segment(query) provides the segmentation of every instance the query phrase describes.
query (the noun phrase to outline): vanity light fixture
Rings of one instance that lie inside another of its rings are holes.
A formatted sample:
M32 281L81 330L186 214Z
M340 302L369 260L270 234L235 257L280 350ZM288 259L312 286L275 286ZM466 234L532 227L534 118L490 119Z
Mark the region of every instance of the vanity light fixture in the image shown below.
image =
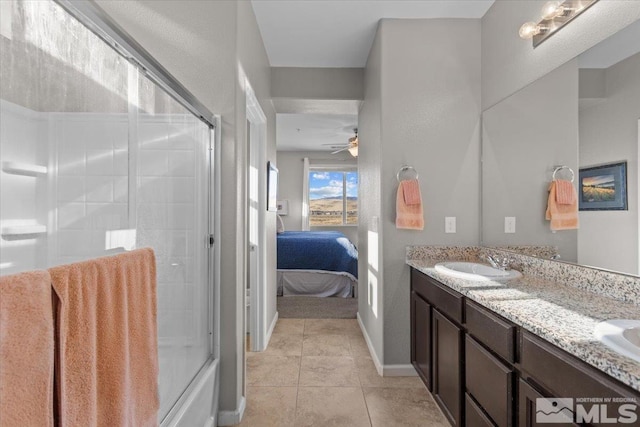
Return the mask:
M520 27L519 34L522 39L532 39L534 48L560 29L569 22L578 16L599 0L571 0L555 1L549 1L544 5L541 13L542 19L538 22L527 22Z

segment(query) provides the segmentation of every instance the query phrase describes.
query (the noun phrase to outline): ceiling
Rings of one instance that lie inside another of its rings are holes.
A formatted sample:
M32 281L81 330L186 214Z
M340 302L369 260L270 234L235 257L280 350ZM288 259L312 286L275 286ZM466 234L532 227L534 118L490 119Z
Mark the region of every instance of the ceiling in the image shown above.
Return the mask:
M252 4L267 51L271 66L304 67L364 67L375 35L378 21L382 18L481 18L492 5L495 0L390 0L252 0Z
M307 114L277 114L276 118L277 146L277 151L336 151L330 145L343 145L348 143L348 139L354 135L353 129L357 127L357 115L329 115Z
M271 66L304 67L364 67L376 32L378 21L383 18L479 18L483 16L495 0L411 0L251 0ZM335 151L330 145L345 145L353 134L353 128L357 127L357 116L345 114L277 114L277 149L285 151L299 150L304 151Z

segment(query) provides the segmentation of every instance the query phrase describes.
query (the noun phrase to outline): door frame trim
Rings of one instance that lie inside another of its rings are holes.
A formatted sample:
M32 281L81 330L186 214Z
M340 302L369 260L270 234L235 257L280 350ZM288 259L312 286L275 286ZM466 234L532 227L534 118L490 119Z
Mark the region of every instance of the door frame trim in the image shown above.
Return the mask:
M258 188L257 194L258 200L257 263L257 284L250 284L250 321L251 351L257 352L265 350L268 344L267 323L267 297L266 292L267 288L266 259L266 150L267 139L266 117L249 82L246 80L246 114L249 124L248 129L249 135L249 153L257 154L258 176L257 182ZM250 193L250 166L247 170L248 196ZM250 241L247 248L250 249Z

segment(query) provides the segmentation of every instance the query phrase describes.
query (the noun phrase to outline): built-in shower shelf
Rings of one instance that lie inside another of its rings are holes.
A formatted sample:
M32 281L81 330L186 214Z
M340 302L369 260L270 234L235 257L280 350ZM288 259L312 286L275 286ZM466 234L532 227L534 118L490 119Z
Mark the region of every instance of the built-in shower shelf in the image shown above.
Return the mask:
M32 235L43 234L47 232L47 227L43 225L26 225L22 226L11 226L3 227L1 231L3 237L12 237L17 238L21 236L27 236Z
M38 165L24 163L12 162L3 162L2 166L2 170L7 173L20 175L33 176L38 176L47 174L47 167Z

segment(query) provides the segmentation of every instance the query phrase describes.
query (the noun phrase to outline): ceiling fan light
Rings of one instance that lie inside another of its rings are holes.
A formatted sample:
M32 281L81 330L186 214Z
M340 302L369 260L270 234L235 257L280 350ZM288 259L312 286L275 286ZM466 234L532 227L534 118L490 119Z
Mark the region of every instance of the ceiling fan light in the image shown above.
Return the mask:
M348 148L349 153L354 157L358 157L358 146L357 144Z

